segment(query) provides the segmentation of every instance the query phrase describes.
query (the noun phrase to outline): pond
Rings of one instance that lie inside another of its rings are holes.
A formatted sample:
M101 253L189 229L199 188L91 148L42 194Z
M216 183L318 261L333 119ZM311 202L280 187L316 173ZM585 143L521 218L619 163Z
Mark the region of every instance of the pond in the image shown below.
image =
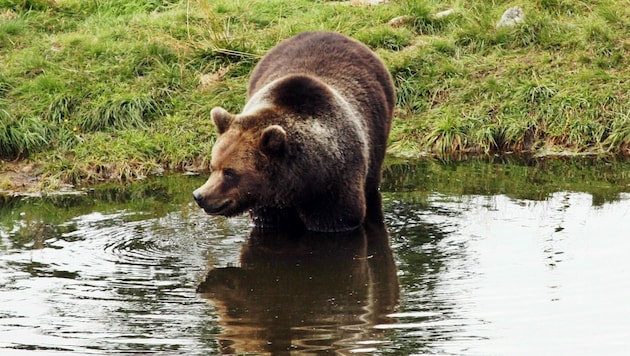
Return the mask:
M505 355L522 354L626 354L630 315L630 162L599 159L533 159L497 158L456 162L387 162L382 186L385 224L369 224L354 233L332 234L256 231L246 216L229 219L207 216L192 202L191 193L206 177L171 175L129 185L105 185L75 194L38 197L0 197L0 354L105 354L118 353L179 355L292 353Z

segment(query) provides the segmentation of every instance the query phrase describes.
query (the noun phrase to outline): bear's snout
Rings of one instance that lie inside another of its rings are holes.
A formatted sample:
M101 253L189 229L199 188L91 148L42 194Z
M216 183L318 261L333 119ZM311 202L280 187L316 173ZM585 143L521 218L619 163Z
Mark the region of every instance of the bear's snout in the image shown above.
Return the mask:
M193 191L193 197L195 201L199 206L203 208L202 204L203 200L203 197L198 188L197 190Z
M232 205L233 201L229 199L219 200L215 200L209 199L203 195L200 189L193 191L193 197L198 206L204 210L207 214L214 215L229 215L226 213Z

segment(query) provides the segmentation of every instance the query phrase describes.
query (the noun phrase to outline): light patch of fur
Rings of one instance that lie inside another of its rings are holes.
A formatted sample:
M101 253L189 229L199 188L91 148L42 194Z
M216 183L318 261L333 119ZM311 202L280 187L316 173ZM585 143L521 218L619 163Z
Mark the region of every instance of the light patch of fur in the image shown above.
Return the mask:
M348 129L359 136L358 138L361 143L361 152L364 158L365 164L364 169L367 175L369 160L369 140L367 127L356 107L356 103L347 101L336 88L327 84L328 89L332 92L338 108L351 108L337 115L344 115L345 122L349 125ZM326 147L326 152L337 159L343 159L343 153L339 141L339 133L332 127L327 126L326 123L316 120L307 120L302 123L296 122L292 123L299 132L310 133L309 138L317 141L318 145ZM255 93L247 102L242 111L242 115L255 115L255 113L265 109L271 108L273 100L270 95L271 89L280 82L286 79L286 77L281 77L267 84Z
M247 102L243 109L241 114L246 115L251 115L257 112L272 106L272 101L269 94L270 90L278 81L282 80L282 78L276 80L269 83L255 93Z
M212 150L212 155L211 164L214 169L223 170L221 169L229 168L236 169L239 173L255 171L254 163L250 158L249 160L251 147L252 146L247 143L253 139L247 136L247 134L242 132L236 133L237 132L228 131L219 138Z
M342 152L338 140L338 135L330 128L326 126L316 119L314 120L310 120L295 122L293 126L297 132L303 133L310 141L303 142L306 146L314 146L307 151L319 152L323 154L331 156L338 160L342 158ZM323 152L321 147L326 147Z
M370 158L369 147L368 142L371 142L368 136L368 130L365 122L361 118L361 116L356 107L356 103L348 103L346 99L333 87L329 86L329 88L333 93L340 107L351 107L354 109L350 112L346 113L347 117L346 116L347 121L353 124L355 133L359 134L361 143L362 154L365 159L365 170L367 175L368 166Z

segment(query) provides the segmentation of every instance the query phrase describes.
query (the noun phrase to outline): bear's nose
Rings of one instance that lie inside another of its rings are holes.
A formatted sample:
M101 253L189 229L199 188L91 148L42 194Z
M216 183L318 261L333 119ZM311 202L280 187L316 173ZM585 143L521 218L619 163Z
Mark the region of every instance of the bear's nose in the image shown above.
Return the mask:
M201 206L201 203L203 199L202 194L197 190L196 190L192 192L193 196L193 197L197 204Z

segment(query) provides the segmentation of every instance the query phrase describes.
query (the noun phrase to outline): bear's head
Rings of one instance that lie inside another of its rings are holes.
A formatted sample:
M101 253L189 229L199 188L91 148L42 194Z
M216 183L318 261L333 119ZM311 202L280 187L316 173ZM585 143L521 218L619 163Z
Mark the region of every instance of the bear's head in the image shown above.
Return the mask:
M241 114L234 115L221 108L213 108L211 115L219 136L212 150L210 177L205 184L193 192L194 199L205 212L212 215L233 216L250 210L255 223L259 225L272 226L279 219L285 221L299 219L311 230L335 230L336 220L355 226L356 221L362 220L364 208L363 183L367 165L367 144L359 131L361 126L355 113L342 100L335 90L316 78L300 74L284 76L252 93ZM327 207L342 206L344 212L337 213ZM335 216L330 218L321 213L321 209Z
M205 212L212 215L234 216L270 199L269 192L271 175L267 173L271 161L278 160L285 150L287 136L286 132L281 126L273 124L266 124L265 117L276 115L272 109L257 111L256 117L249 117L245 115L233 115L221 108L217 107L211 111L211 116L219 135L217 141L213 147L212 152L210 177L205 184L193 192L194 199Z

